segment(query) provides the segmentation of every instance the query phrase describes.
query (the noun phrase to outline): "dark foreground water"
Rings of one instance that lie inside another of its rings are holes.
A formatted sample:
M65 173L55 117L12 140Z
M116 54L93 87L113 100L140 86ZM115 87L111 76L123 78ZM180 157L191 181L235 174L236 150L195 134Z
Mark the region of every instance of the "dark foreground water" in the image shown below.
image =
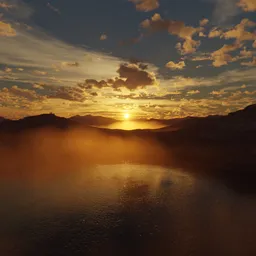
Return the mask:
M220 183L212 180L195 177L188 173L163 167L124 164L120 165L87 167L65 173L52 178L38 178L36 173L31 172L30 179L15 178L1 182L0 197L1 206L0 211L0 256L37 255L41 256L54 255L152 255L160 256L183 255L213 256L230 255L235 256L256 255L256 198L237 194Z

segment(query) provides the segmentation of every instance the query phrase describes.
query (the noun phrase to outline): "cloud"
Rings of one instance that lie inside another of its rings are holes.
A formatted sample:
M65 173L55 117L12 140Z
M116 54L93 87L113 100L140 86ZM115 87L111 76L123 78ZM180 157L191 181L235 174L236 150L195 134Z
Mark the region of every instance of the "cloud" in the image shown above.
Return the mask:
M255 56L251 62L242 62L241 65L244 66L253 67L251 66L256 66L256 58Z
M81 88L77 86L75 87L59 86L61 87L52 87L49 89L50 93L48 97L50 98L54 98L66 100L71 101L83 102L87 99L85 91Z
M177 63L175 63L171 61L167 63L166 66L168 68L174 70L180 70L184 69L184 68L186 65L184 61L181 61Z
M154 73L143 69L138 65L136 64L121 64L119 69L117 71L118 75L119 73L120 78L125 79L125 87L131 90L138 88L143 88L150 85L155 85L156 83L156 78Z
M129 1L134 3L136 7L136 10L140 11L144 11L146 12L154 10L158 8L159 6L159 1L157 0L129 0Z
M0 93L2 97L3 102L7 101L11 98L13 100L20 98L23 98L29 101L37 101L45 99L45 97L37 94L34 90L25 89L23 88L19 88L19 87L15 85L10 88L6 88L6 87L1 90L0 89Z
M12 37L16 36L16 32L15 29L12 28L12 25L4 22L0 21L0 36L7 37Z
M190 60L193 61L203 61L212 60L211 56L208 54L201 54L203 55L196 56L192 56Z
M109 87L114 89L118 91L120 87L121 88L125 88L129 90L133 90L141 88L146 88L144 87L149 86L156 85L157 83L156 78L154 72L150 72L145 69L147 69L147 65L140 63L134 64L136 63L121 63L117 71L118 76L104 80L86 79L84 83L79 83L80 88L91 89L96 88L100 89Z
M79 67L79 63L77 62L63 62L60 64L64 67Z
M203 28L201 27L195 28L191 26L186 26L184 22L183 21L167 20L162 19L160 15L156 13L149 19L144 20L141 24L141 27L148 30L149 32L153 33L161 31L166 31L170 34L177 36L181 39L185 40L184 41L183 43L178 43L176 47L182 55L183 54L190 54L196 51L196 50L200 45L200 41L195 41L192 37L203 30Z
M1 8L5 11L5 15L9 18L16 21L19 20L25 20L29 18L33 13L33 9L27 4L24 1L20 0L4 0L4 3L2 0L0 3L0 8Z
M197 49L200 45L201 44L200 41L196 41L192 39L186 39L184 43L182 44L183 43L178 43L176 44L176 48L179 52L182 55L191 54L195 52L196 52Z
M114 83L115 79L108 79L107 81L103 80L98 81L94 79L87 79L83 82L85 83L79 83L78 86L82 88L89 89L95 88L102 89L104 87L109 87Z
M219 96L217 97L222 96L228 92L223 91L225 90L220 90L218 91L213 91L209 93L210 95L215 96Z
M119 58L110 56L110 55L70 45L45 34L45 33L38 28L34 26L34 29L28 31L21 28L17 28L17 33L16 37L2 37L0 41L0 50L1 62L5 65L19 68L26 69L26 72L19 72L14 74L16 80L26 81L29 83L34 83L38 82L38 75L31 71L35 70L48 73L44 76L44 83L66 86L75 85L80 81L81 82L87 77L98 80L116 76L116 68L124 61ZM56 67L55 71L52 67ZM67 68L69 67L77 67L75 68Z
M197 56L194 56L189 60L194 61L202 61L211 60L213 61L212 65L215 67L220 67L226 65L231 62L235 62L236 61L253 57L254 53L253 51L247 50L245 46L240 52L239 55L233 57L230 53L235 51L242 47L242 44L236 43L232 45L230 45L224 44L221 48L215 51L210 54L205 53L205 54Z
M27 89L21 88L20 88L17 86L13 86L9 89L5 88L5 91L7 91L12 94L18 96L23 97L31 101L36 100L43 99L43 97L38 95L35 91Z
M106 34L102 34L100 37L101 42L102 41L107 40L108 36Z
M252 12L256 11L256 0L240 0L238 4L237 5L242 8L245 12Z
M223 34L225 39L230 39L232 38L237 39L238 42L254 40L256 40L256 34L245 30L247 27L250 28L255 27L256 25L256 23L251 21L247 19L242 19L244 20L241 20L240 24L236 25L235 27L228 31Z
M192 88L193 90L202 87L209 87L224 86L226 87L231 85L238 84L255 83L256 79L256 68L251 68L249 69L236 69L223 72L218 75L209 77L191 77L179 76L175 76L169 79L160 79L160 84L159 88L163 89L167 88L168 89L172 88L173 90L182 89Z
M5 74L6 73L11 73L12 71L12 69L7 67L4 69Z
M0 2L0 8L8 10L9 9L15 8L15 5L9 4L4 2Z
M204 20L203 18L200 22L200 26L202 27L205 26L209 23L209 19L204 18Z
M34 70L33 73L37 75L43 76L47 75L47 72L38 70Z
M31 86L35 89L43 90L44 88L44 84L43 84L36 83Z
M240 59L244 59L253 57L254 52L246 49L246 47L244 47L244 49L240 51Z
M230 52L232 52L240 48L241 46L240 44L228 45L224 44L223 47L218 50L214 51L211 55L213 61L212 65L215 67L222 67L220 66L226 65L230 62L235 61L236 59L232 57L229 53Z
M48 8L59 14L61 14L60 10L55 7L48 2L47 5Z
M187 95L193 95L200 94L200 91L198 90L191 90L187 92Z
M223 32L223 31L219 29L216 27L214 28L209 32L208 36L209 38L213 38L220 37L221 39Z
M203 33L205 32L199 32L199 37L208 37Z

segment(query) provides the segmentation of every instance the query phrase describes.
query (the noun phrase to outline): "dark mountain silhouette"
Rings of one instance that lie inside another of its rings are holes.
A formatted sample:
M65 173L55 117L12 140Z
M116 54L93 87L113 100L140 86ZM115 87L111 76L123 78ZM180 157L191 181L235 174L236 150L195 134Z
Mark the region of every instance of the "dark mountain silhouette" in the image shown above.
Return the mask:
M118 121L117 120L110 118L103 117L99 116L93 116L91 115L81 116L78 115L70 118L69 119L69 120L74 121L81 124L94 126L105 125L109 125L114 123Z
M51 114L42 114L42 115L26 117L22 119L18 120L9 120L5 119L4 121L0 123L0 131L5 132L17 132L29 129L41 128L46 127L50 127L61 128L61 129L70 127L71 125L75 125L75 122L72 122L65 118L56 116L57 115Z

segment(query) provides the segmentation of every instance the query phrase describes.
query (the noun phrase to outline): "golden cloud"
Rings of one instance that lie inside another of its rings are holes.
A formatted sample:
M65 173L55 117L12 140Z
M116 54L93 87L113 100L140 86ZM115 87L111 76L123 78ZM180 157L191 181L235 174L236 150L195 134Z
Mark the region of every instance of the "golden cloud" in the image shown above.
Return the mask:
M49 98L53 98L66 100L70 101L83 102L87 99L87 95L85 91L81 88L78 86L71 87L65 86L57 87L55 86L51 86L53 87L49 87L49 89L50 93Z
M213 38L220 37L220 39L223 33L224 32L216 27L214 28L209 32L208 36L209 38Z
M47 72L38 70L34 70L33 72L34 74L42 76L47 75Z
M243 19L241 22L232 29L228 31L223 34L225 39L230 39L232 38L237 39L238 42L254 40L256 40L256 34L245 30L248 26L248 28L255 27L256 25L256 23L251 21L247 19Z
M43 97L37 94L35 91L27 89L21 88L20 88L17 86L13 86L9 89L5 88L5 91L7 91L12 94L18 96L23 97L27 99L32 101L35 100L43 99Z
M193 95L200 94L200 91L198 90L191 90L186 93L189 95Z
M5 74L6 73L11 73L12 71L12 69L7 67L4 69Z
M251 12L256 11L256 0L240 0L238 4L237 5L243 9L243 10L247 12Z
M158 8L159 6L159 1L157 0L129 0L129 1L134 3L136 7L136 10L140 11L144 11L146 12L154 10Z
M152 33L166 30L169 34L175 35L184 40L183 44L179 43L178 43L176 47L182 55L183 54L190 54L196 51L200 44L200 41L196 41L192 39L193 36L203 31L202 27L195 28L191 26L186 26L184 22L183 21L167 20L162 19L160 15L157 13L153 15L151 19L147 19L145 20L141 23L141 27L148 30Z
M210 92L210 95L215 96L221 96L227 93L227 92L224 91L224 90L220 90L218 91L214 91Z
M101 42L102 41L107 40L108 36L106 34L102 34L100 37Z
M36 83L31 86L35 89L43 90L44 88L44 84Z
M224 65L227 65L229 61L230 62L237 60L234 58L229 54L227 53L232 52L240 48L241 46L240 44L228 45L225 44L223 47L218 50L213 52L211 55L213 61L212 65L215 67L220 67Z
M241 65L244 66L250 66L248 67L256 66L256 58L255 56L251 62L242 62Z
M15 29L12 28L12 25L4 22L0 21L0 36L2 36L11 37L16 36L16 32Z
M201 43L200 41L196 41L192 39L186 39L183 43L184 44L180 43L177 43L176 48L182 55L191 54L195 52L196 52L197 48L199 47Z
M79 63L77 62L62 62L61 65L65 67L79 67Z
M253 51L247 50L245 46L244 49L240 51L240 58L245 59L245 58L249 58L253 57L253 53L254 55Z
M39 95L33 90L26 89L18 87L18 86L15 85L10 88L6 88L6 87L1 90L0 91L0 98L3 104L4 103L13 104L15 105L20 102L22 102L28 104L33 101L41 101L47 98L44 96Z
M199 32L199 37L208 37L203 33L205 32Z
M171 61L167 63L166 66L168 68L174 70L180 70L184 69L184 68L186 65L184 61L181 61L177 63L175 63Z
M191 59L191 61L203 61L212 60L211 56L208 55L210 54L203 54L205 55L197 56L193 56Z
M208 24L209 23L209 19L204 18L204 20L203 18L200 22L200 26L202 27Z

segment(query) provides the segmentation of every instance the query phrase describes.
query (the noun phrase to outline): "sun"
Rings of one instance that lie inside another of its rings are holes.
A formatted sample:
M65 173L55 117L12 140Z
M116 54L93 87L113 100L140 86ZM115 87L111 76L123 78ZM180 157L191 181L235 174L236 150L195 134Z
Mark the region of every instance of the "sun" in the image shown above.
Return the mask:
M128 120L130 118L130 114L128 113L124 113L124 119Z

